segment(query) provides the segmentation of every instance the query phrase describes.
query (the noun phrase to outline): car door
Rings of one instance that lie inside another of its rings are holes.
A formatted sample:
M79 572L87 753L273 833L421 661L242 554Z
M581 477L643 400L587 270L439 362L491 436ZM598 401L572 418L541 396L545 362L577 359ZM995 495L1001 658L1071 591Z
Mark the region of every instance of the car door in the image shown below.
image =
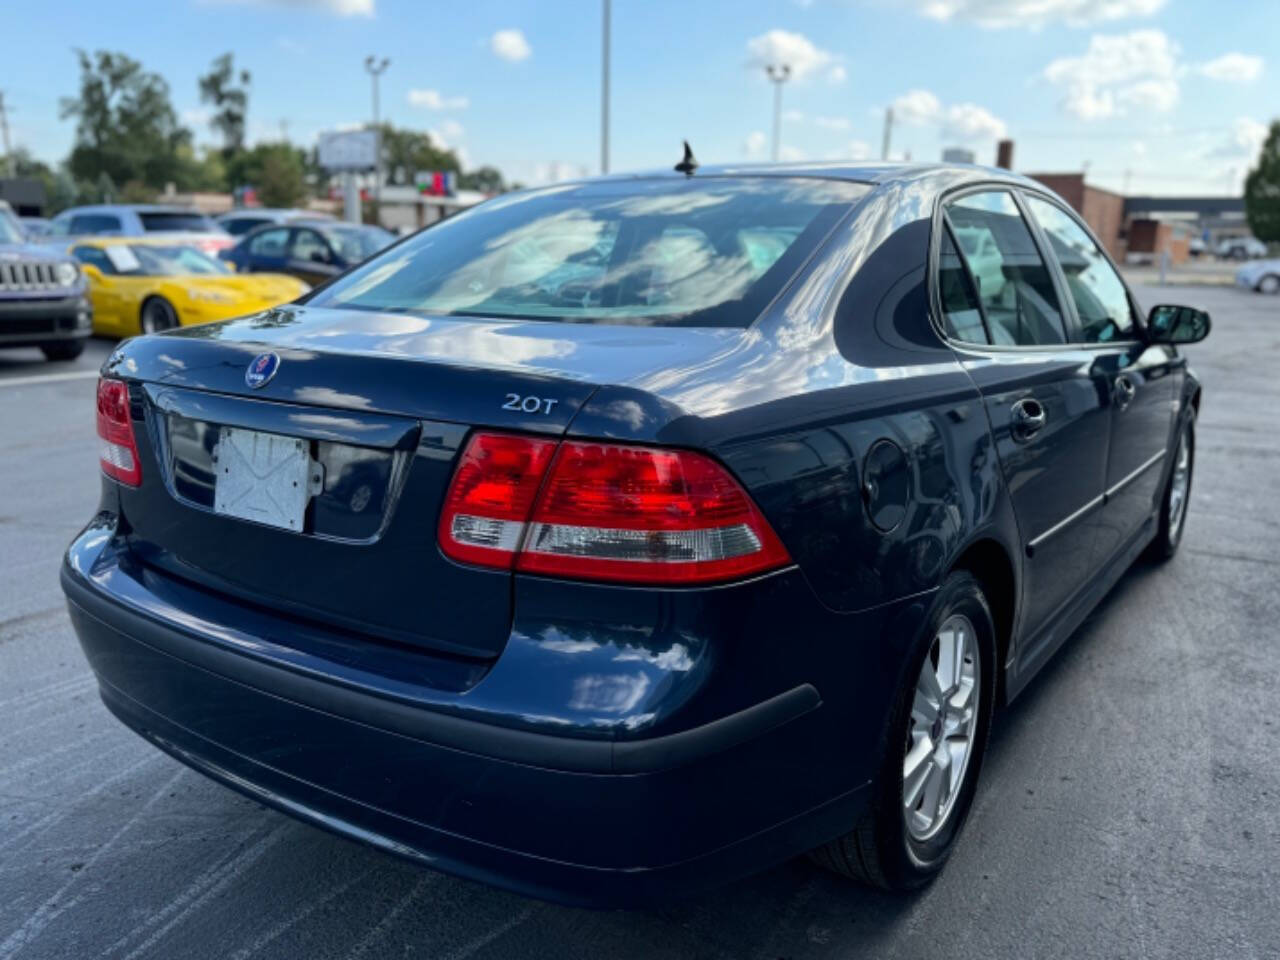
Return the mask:
M237 261L237 268L245 272L287 272L286 268L289 250L290 232L287 227L276 227L249 234L243 242L245 246L245 255Z
M338 259L327 241L318 231L309 228L299 227L293 229L287 268L288 272L314 286L322 283L342 272Z
M938 288L946 336L982 395L1025 553L1021 591L1021 635L1028 640L1017 656L1023 664L1051 645L1052 632L1044 629L1086 583L1095 569L1096 515L1103 502L1109 423L1106 397L1100 395L1088 371L1093 354L1070 341L1068 321L1056 283L1012 190L981 187L946 198L939 228ZM960 230L967 234L963 248L955 238ZM980 281L974 264L989 281Z
M1044 236L1076 316L1075 335L1092 352L1091 374L1100 393L1110 397L1109 438L1104 510L1099 525L1099 554L1106 559L1123 550L1153 516L1161 493L1162 465L1172 433L1183 363L1172 346L1145 344L1140 318L1125 283L1100 246L1070 212L1049 198L1027 193L1027 208Z

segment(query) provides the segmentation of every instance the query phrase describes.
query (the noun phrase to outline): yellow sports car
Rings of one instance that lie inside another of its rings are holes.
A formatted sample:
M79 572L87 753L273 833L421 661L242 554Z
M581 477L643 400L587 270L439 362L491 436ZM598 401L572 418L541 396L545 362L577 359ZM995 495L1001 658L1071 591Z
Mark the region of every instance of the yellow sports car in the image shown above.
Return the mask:
M93 310L93 328L96 333L124 337L245 315L294 300L311 288L303 281L281 274L236 274L222 262L193 247L130 237L85 238L70 249L88 278Z

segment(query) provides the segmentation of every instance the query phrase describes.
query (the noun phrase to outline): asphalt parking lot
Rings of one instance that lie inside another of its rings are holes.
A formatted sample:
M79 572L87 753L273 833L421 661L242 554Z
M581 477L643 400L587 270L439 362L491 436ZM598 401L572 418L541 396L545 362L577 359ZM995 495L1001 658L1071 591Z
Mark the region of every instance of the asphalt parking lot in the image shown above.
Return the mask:
M35 350L0 354L0 958L412 957L805 957L1136 957L1259 958L1280 956L1280 500L1280 436L1270 415L1280 409L1280 300L1223 287L1143 289L1144 302L1192 302L1212 311L1213 334L1188 352L1205 388L1188 525L1181 553L1165 567L1136 566L1016 704L998 719L978 797L961 844L941 879L917 897L903 900L868 892L799 860L691 902L644 912L595 912L554 907L423 870L261 808L159 754L107 715L68 622L57 577L62 548L94 510L99 485L93 415L94 371L111 347L98 340L75 364L46 365Z

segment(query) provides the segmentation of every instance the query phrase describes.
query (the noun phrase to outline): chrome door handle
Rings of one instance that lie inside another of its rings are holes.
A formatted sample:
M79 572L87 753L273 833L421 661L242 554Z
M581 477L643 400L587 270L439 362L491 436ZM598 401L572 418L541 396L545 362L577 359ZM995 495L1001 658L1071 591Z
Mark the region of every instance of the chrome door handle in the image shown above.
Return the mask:
M1047 424L1047 414L1043 406L1036 400L1032 398L1025 398L1016 402L1012 408L1012 435L1014 440L1020 442L1027 442Z
M1126 375L1119 375L1114 382L1116 408L1123 411L1133 400L1136 394L1136 387L1132 380Z

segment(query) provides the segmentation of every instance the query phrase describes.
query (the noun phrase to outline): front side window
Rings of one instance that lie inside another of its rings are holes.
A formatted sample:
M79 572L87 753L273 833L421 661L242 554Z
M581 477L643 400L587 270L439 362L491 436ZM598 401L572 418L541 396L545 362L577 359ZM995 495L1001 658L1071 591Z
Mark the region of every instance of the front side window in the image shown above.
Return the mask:
M102 248L90 246L76 246L72 252L73 256L83 264L94 266L105 275L113 275L117 272L113 263Z
M330 263L333 258L326 242L316 231L307 229L299 229L295 231L292 247L291 257L300 260L321 263Z
M1084 342L1094 343L1128 339L1133 335L1135 322L1127 291L1123 282L1099 247L1079 224L1058 206L1040 198L1027 196L1027 203L1032 215L1048 237L1050 246L1062 269L1070 296L1074 302L1079 318Z
M289 229L285 228L277 228L263 231L249 239L248 244L249 254L256 256L277 258L285 256L288 240Z
M313 305L451 316L699 326L748 326L777 294L850 206L870 190L865 184L798 178L695 177L604 181L564 185L496 198L433 226L352 271L312 300Z
M963 196L947 205L946 217L973 282L992 344L1033 346L1066 343L1065 325L1051 275L1011 194L1003 189Z

